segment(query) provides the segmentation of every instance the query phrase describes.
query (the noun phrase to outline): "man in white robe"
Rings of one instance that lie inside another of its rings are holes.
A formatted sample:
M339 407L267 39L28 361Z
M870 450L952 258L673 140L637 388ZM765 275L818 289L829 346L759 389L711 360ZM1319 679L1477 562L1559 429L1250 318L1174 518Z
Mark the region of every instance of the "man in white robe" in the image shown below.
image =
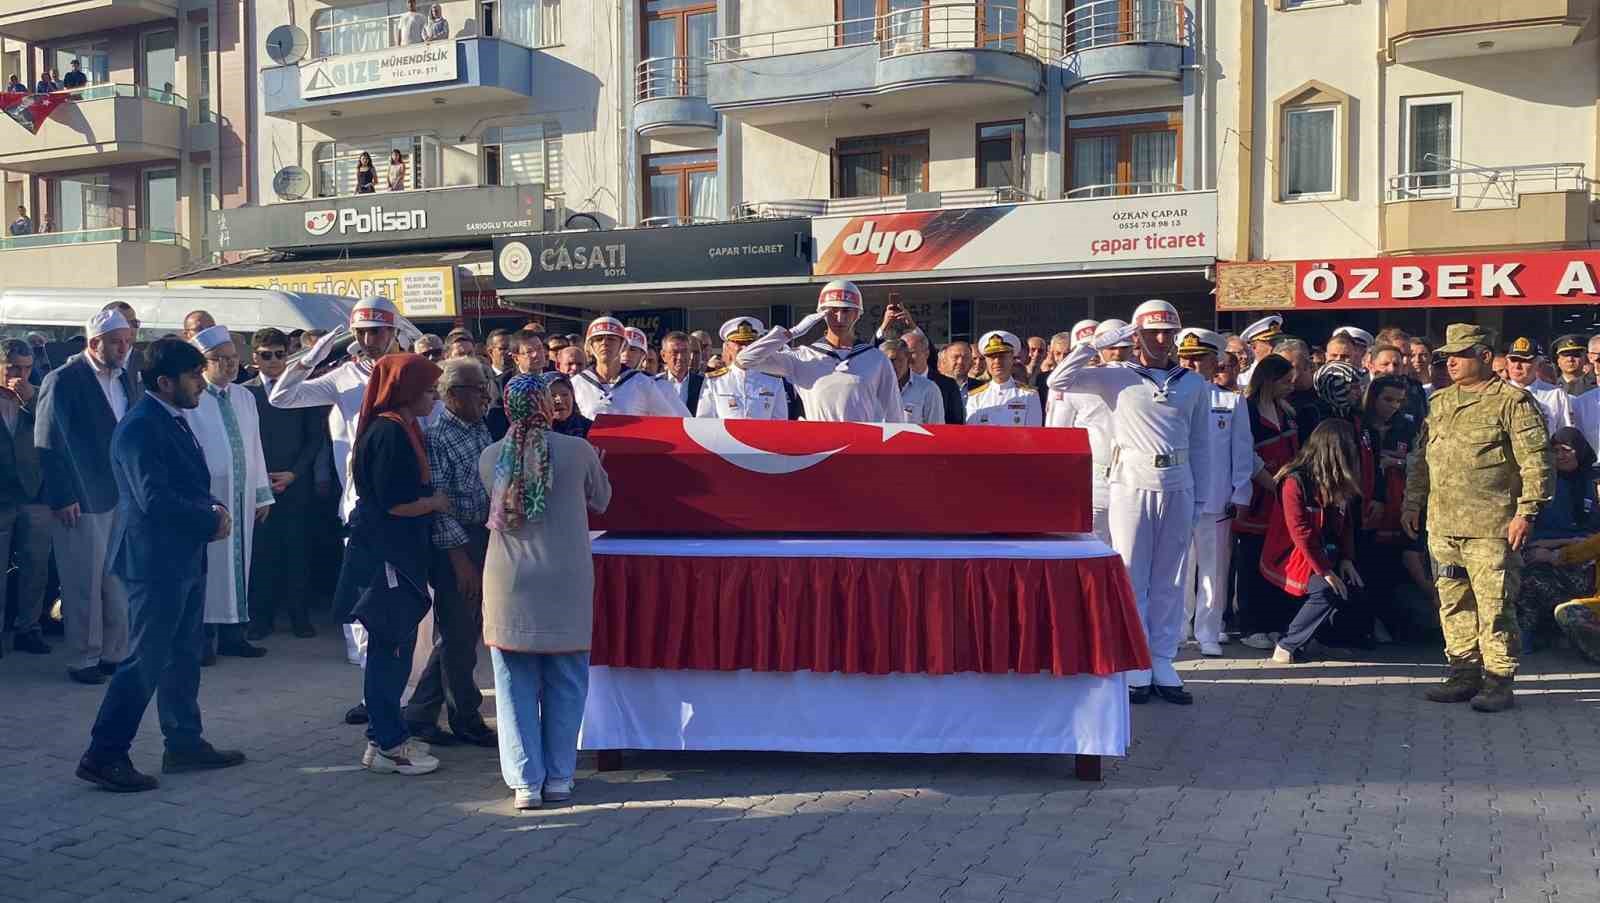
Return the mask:
M229 536L208 546L204 618L208 636L206 659L211 659L211 640L215 639L215 654L253 658L265 655L266 649L248 643L244 630L248 620L248 576L255 524L267 516L274 501L260 438L259 417L253 396L243 386L234 384L240 365L240 353L225 326L213 326L197 333L190 341L205 355L205 390L197 407L184 413L202 449L210 472L212 497L224 501L232 512L254 511L254 517L238 517Z

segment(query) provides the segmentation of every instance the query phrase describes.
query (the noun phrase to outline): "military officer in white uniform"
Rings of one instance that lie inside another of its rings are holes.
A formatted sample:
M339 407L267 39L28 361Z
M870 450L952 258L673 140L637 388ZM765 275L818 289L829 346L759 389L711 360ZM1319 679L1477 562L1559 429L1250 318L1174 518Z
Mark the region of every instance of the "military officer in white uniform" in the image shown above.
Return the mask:
M1109 410L1097 394L1046 388L1049 398L1046 420L1046 426L1081 428L1087 431L1092 457L1092 531L1102 541L1109 545L1111 541L1108 518L1108 481L1113 447ZM1107 333L1126 325L1123 321L1113 319L1100 323L1090 320L1081 321L1073 327L1073 350L1091 341L1103 330ZM1131 339L1122 346L1100 352L1096 357L1106 356L1110 359L1101 366L1120 366L1120 357L1131 350Z
M980 338L979 351L984 357L990 379L970 389L965 400L967 425L1043 426L1042 409L1037 391L1031 386L1020 383L1013 378L1013 368L1022 344L1016 335L1003 331L990 331Z
M1149 644L1153 670L1128 672L1130 703L1148 703L1152 693L1181 706L1193 703L1173 665L1182 632L1183 608L1182 564L1201 513L1195 490L1206 483L1210 469L1210 386L1201 377L1173 363L1174 334L1181 326L1176 308L1164 301L1150 300L1136 308L1132 324L1077 348L1052 372L1047 385L1052 390L1097 394L1109 407L1114 446L1109 485L1109 527L1113 546L1126 563ZM1136 359L1121 366L1092 368L1087 365L1097 352L1138 336Z
M788 416L787 396L781 379L766 373L747 370L738 364L738 355L743 348L756 340L765 329L760 321L752 317L737 317L724 323L718 332L723 342L722 360L729 363L705 373L705 382L699 397L696 416L706 418L787 420Z
M1254 371L1255 364L1273 352L1273 344L1282 335L1283 317L1276 315L1269 315L1250 324L1240 333L1240 338L1251 348L1252 362L1238 375L1237 382L1240 394L1244 392Z
M1202 377L1210 392L1208 431L1211 465L1197 491L1201 513L1183 570L1185 594L1184 625L1190 626L1204 656L1221 656L1223 616L1230 596L1229 568L1232 550L1231 531L1234 506L1249 503L1252 493L1251 477L1257 468L1252 434L1242 395L1212 384L1220 355L1227 353L1223 339L1210 329L1190 328L1178 332L1177 351L1181 365Z
M1574 425L1571 396L1561 387L1545 381L1538 376L1539 364L1542 357L1542 350L1531 338L1519 337L1512 342L1505 352L1509 382L1523 389L1533 396L1544 415L1547 431L1551 433L1561 428Z
M1367 355L1375 343L1375 338L1371 333L1358 327L1348 325L1335 328L1330 337L1340 337L1347 338L1356 345L1357 369L1364 370L1368 368Z
M623 361L623 350L626 345L626 329L620 321L610 317L600 317L589 324L585 337L592 363L571 378L575 401L581 413L592 421L601 413L685 418L691 416L685 405L674 390L641 371L626 367Z
M808 419L822 421L879 422L904 422L903 404L892 364L874 344L854 342L854 328L863 310L862 293L851 281L834 279L819 292L818 311L802 319L792 330L778 325L738 353L738 365L788 380L800 395ZM825 323L826 336L812 344L789 348L789 343Z

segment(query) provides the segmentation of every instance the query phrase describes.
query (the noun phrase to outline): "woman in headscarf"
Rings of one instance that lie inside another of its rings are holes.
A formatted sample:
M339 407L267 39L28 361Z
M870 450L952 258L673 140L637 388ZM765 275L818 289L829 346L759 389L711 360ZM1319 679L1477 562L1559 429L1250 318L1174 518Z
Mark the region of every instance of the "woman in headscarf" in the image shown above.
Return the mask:
M552 372L544 375L553 403L552 429L560 434L582 438L586 438L593 422L578 412L570 379L564 374Z
M448 497L432 488L422 429L417 420L433 411L440 368L417 354L394 354L377 359L364 395L349 467L357 498L350 520L350 534L334 604L342 622L352 622L362 594L378 588L426 587L433 513L448 509ZM394 625L381 636L372 622L364 681L365 702L369 716L363 766L378 773L428 774L440 764L425 745L408 737L399 703L410 673L416 623L409 622L409 636L404 624Z
M1528 560L1522 572L1522 588L1516 600L1516 612L1524 654L1536 651L1553 631L1555 608L1572 599L1591 596L1595 593L1595 570L1593 566L1563 567L1540 551L1557 552L1577 544L1598 527L1596 487L1596 454L1579 430L1565 426L1551 434L1550 445L1555 475L1551 501L1543 507L1535 522Z
M534 809L546 802L564 802L572 797L578 733L586 699L592 627L594 579L587 512L603 512L610 502L611 487L597 451L585 440L552 431L553 406L545 376L523 374L507 383L504 406L511 426L506 436L486 449L480 459L480 473L490 497L489 540L483 582L483 636L494 666L501 771L519 809Z

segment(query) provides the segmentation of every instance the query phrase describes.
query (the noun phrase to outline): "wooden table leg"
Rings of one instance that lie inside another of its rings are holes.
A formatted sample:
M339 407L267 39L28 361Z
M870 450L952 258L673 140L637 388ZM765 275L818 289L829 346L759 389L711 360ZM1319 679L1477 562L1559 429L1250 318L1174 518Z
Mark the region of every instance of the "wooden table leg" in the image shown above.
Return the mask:
M1102 761L1100 756L1077 754L1075 758L1074 769L1076 779L1083 781L1102 781Z
M597 763L596 767L598 772L609 772L621 770L623 766L623 752L619 750L599 750L597 754Z

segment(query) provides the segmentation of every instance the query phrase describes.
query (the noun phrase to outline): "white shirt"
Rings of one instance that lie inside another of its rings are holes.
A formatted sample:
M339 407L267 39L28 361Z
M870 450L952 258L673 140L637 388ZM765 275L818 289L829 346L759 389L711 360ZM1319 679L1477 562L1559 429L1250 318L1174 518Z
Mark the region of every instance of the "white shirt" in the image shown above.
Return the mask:
M788 401L782 380L767 373L746 370L736 365L707 372L697 404L696 416L704 418L786 420L788 416Z
M688 398L688 381L692 371L686 372L682 380L678 380L671 375L670 370L654 377L663 385L676 392L679 400L687 406ZM702 395L705 389L702 388Z
M275 407L292 408L331 406L328 418L333 466L342 489L340 512L342 518L347 520L354 507L356 497L353 483L347 473L362 400L372 371L372 362L362 359L347 360L332 370L314 379L306 380L311 370L298 362L290 364L268 393L269 402Z
M575 400L581 414L592 420L602 413L644 416L660 416L684 418L691 416L683 402L671 391L670 387L642 371L624 369L613 382L604 382L593 368L588 368L571 377Z
M900 387L905 422L924 424L944 424L946 420L943 397L938 386L924 375L912 372L908 374L908 381Z
M1043 425L1043 414L1037 391L1011 378L1003 383L992 380L974 387L965 397L966 425L986 425L1039 427Z
M421 12L409 11L400 16L399 26L401 34L401 43L405 45L422 44L425 40L426 17Z
M1091 451L1093 471L1092 484L1092 508L1108 509L1108 477L1114 449L1110 412L1098 395L1050 389L1046 426L1084 429L1087 433ZM1122 366L1119 362L1104 366Z
M119 422L127 414L128 402L126 389L121 378L125 369L120 366L112 366L104 367L86 352L85 357L88 361L113 413L115 421Z
M885 356L872 344L859 344L847 349L839 349L822 340L808 346L789 348L791 335L785 327L778 326L743 349L738 356L738 365L787 379L794 385L804 405L807 418L819 421L878 422L904 422L903 403L893 367Z
M1256 365L1253 361L1251 365L1239 374L1236 381L1239 393L1242 395L1244 391L1248 386Z
M1531 394L1543 412L1548 432L1552 433L1558 429L1573 425L1571 406L1571 398L1562 387L1537 379L1531 385L1522 386L1514 381L1510 381L1512 385L1518 386Z
M1221 515L1229 504L1248 505L1252 496L1251 479L1257 468L1253 437L1243 396L1212 384L1208 422L1211 466L1205 481L1198 489L1197 502L1204 513Z
M1073 350L1051 374L1046 385L1052 390L1087 393L1099 396L1109 409L1115 447L1109 481L1131 488L1149 491L1183 491L1205 486L1210 469L1209 451L1210 384L1194 373L1175 366L1168 370L1154 370L1130 363L1115 367L1088 367L1097 350L1089 342ZM1157 456L1164 456L1176 462L1166 467L1157 466Z

